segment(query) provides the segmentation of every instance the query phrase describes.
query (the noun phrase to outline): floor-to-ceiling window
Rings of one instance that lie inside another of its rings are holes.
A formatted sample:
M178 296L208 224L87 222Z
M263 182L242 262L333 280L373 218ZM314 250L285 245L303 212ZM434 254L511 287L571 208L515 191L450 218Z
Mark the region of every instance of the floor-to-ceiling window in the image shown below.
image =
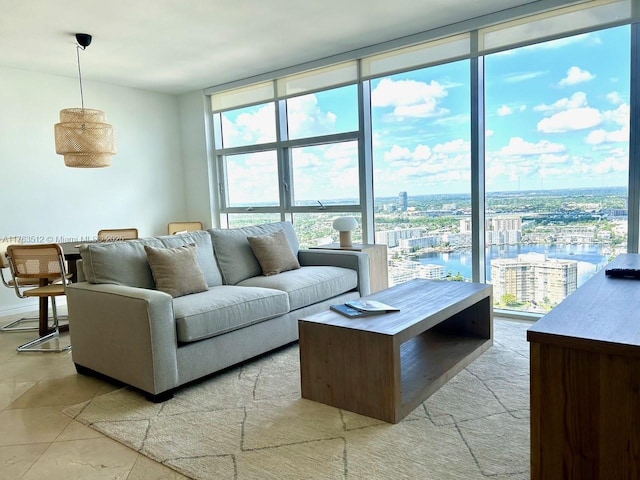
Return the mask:
M389 284L396 284L415 278L471 280L470 173L470 77L468 60L454 62L383 77L371 80L371 117L372 121L375 242L387 244L390 257L389 268Z
M494 301L498 307L544 313L556 305L605 265L609 260L627 249L627 224L630 69L630 26L622 26L488 55L485 59L486 111L486 218L487 278L494 286Z
M357 85L353 84L289 98L286 101L286 124L289 141L285 153L288 174L287 193L291 203L288 212L303 246L316 246L337 241L337 233L332 227L333 219L339 215L355 216L361 226L359 183L358 100ZM355 240L361 240L361 229L354 233ZM349 212L343 210L351 207L355 211ZM333 208L341 208L340 213Z
M332 83L345 83L345 79L355 78L355 64L351 61L342 67L325 69L279 82L267 82L247 92L242 92L232 101L241 104L236 108L221 109L213 115L216 144L218 187L221 207L221 224L230 227L285 220L291 220L304 248L338 241L338 232L332 228L333 218L343 215L355 216L362 223L359 167L360 159L358 86L354 83L332 86ZM352 236L356 241L363 238L359 227Z
M630 178L629 149L631 97L631 24L631 0L596 0L533 14L513 21L490 22L465 32L377 52L368 51L360 58L273 76L270 80L236 89L212 89L213 137L215 141L215 168L221 226L232 226L291 219L304 247L336 242L337 234L330 224L337 215L354 215L360 223L354 240L388 245L390 285L416 277L469 281L472 277L493 283L496 308L544 314L629 245L632 252L639 248L627 231L638 232L639 218L628 218L629 205L635 209L634 189L640 192L640 178Z

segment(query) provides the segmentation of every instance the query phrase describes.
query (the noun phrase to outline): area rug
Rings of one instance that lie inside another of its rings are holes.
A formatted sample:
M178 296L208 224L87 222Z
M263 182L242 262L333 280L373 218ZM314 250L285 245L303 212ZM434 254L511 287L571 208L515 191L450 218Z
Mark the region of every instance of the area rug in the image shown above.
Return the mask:
M496 320L494 326L494 345L400 422L394 425L304 399L300 395L298 346L293 345L179 390L172 399L162 404L149 403L139 392L126 388L96 397L88 402L68 408L66 414L145 455L193 479L267 480L272 479L422 479L529 479L529 366L526 333L529 324Z

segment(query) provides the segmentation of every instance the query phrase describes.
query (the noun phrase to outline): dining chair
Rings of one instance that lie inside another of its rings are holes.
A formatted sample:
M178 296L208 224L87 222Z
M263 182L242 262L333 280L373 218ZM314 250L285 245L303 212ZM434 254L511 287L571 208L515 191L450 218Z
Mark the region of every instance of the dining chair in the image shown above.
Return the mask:
M135 239L139 238L137 228L122 228L120 229L103 229L99 230L98 235L98 240L104 242L111 242L127 240Z
M42 299L51 299L53 326L53 331L17 347L18 352L34 351L39 352L61 352L70 350L71 345L64 346L60 344L59 335L59 320L55 298L65 295L65 288L68 281L63 251L59 244L12 244L7 247L7 258L13 281L15 293L20 298L29 298L36 297ZM38 286L23 289L18 286L21 279L27 279L38 282ZM50 342L55 344L51 346L43 346ZM48 315L48 306L46 314Z
M193 231L203 230L203 226L202 222L196 221L190 222L172 222L168 224L168 234L171 235Z
M15 286L9 268L9 264L7 259L6 252L8 245L22 243L20 237L4 237L2 242L0 242L0 278L5 287L14 290ZM23 317L0 327L0 331L4 332L21 331L33 331L38 330L38 325L29 325L34 322L38 322L38 317ZM23 278L18 278L18 288L38 286L38 280Z

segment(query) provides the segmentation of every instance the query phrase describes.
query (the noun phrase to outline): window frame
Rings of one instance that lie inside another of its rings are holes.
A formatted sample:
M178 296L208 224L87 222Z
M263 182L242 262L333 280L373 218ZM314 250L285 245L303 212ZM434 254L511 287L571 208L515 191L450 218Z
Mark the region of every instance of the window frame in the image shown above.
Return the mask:
M631 34L631 70L628 205L628 253L638 253L640 241L640 129L634 128L640 121L640 44L640 23L635 23L640 17L640 0L596 0L579 4L557 0L524 5L479 18L321 60L268 73L249 79L209 88L204 91L205 95L214 96L235 87L249 88L252 83L260 86L262 92L267 91L266 82L273 81L273 96L269 101L275 102L276 142L254 146L255 151L276 148L278 157L280 203L278 207L233 208L226 206L223 199L225 172L220 167L224 155L240 151L247 152L252 148L216 149L216 129L211 127L213 171L218 173L216 199L212 199L213 217L247 212L279 213L281 220L291 219L295 213L331 212L346 213L357 211L361 214L363 242L374 243L374 226L371 112L371 80L397 72L378 72L374 77L362 75L362 62L368 58L373 58L396 50L401 54L422 43L439 45L456 36L469 35L470 51L468 56L439 59L430 64L413 65L401 71L409 71L467 58L471 60L471 152L472 257L474 282L486 282L485 253L484 114L484 55L519 47L630 24ZM297 77L320 68L332 68L344 61L357 62L357 77L353 83L357 83L359 127L358 131L292 140L286 138L286 99L296 95L314 93L350 84L346 82L288 95L279 95L278 84L286 76ZM290 189L292 174L290 149L340 141L357 139L359 162L359 205L295 206ZM528 16L534 20L544 17L560 16L577 9L585 11L616 3L624 7L629 6L630 18L609 18L574 30L569 24L564 31L554 31L525 41L482 50L482 35L526 21ZM214 116L224 110L215 111L211 102L209 113Z

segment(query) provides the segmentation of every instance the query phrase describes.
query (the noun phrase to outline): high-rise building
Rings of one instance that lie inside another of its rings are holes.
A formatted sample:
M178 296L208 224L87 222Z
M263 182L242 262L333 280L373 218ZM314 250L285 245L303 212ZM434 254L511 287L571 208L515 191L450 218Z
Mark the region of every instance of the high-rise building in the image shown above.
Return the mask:
M424 229L420 228L411 228L407 229L400 229L375 232L375 244L385 244L390 248L399 246L402 240L422 237L424 234Z
M400 191L398 197L398 210L403 211L407 211L408 207L408 196L406 191Z
M487 218L485 222L485 240L487 245L493 245L516 244L520 242L522 238L522 218L518 216L498 216ZM471 218L460 219L460 233L471 233Z
M518 302L531 302L555 305L559 303L577 288L577 261L572 260L550 259L542 254L531 253L520 255L516 258L491 260L491 281L494 291L494 299L500 301L505 294L513 294Z
M397 285L416 278L437 279L445 279L445 267L441 265L431 264L422 264L421 262L413 261L391 261L389 264L389 286Z

